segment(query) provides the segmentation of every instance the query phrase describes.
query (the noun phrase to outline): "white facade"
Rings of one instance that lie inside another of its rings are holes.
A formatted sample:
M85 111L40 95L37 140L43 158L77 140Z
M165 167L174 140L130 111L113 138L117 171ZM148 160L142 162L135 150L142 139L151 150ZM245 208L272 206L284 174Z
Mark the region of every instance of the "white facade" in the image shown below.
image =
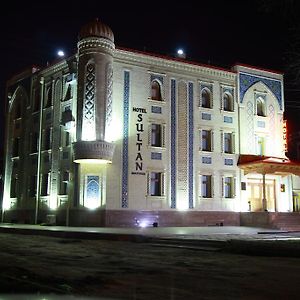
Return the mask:
M17 90L28 78L11 81L9 87L12 98L8 101L11 115L7 122L7 152L4 199L4 210L8 214L21 208L34 209L41 200L46 205L39 209L67 210L68 218L75 224L131 225L132 219L139 219L143 213L153 219L160 218L162 224L203 224L223 220L229 224L238 224L238 212L249 211L262 211L262 175L253 173L246 174L238 165L240 155L255 155L285 158L283 142L283 119L284 103L282 74L241 65L237 65L230 70L201 65L193 62L122 49L114 49L113 36L90 37L85 33L79 43L78 55L33 74L29 78L31 86L28 90L28 105L23 108L21 118L14 117L17 104ZM19 165L15 170L13 164L23 155L26 160L33 153L23 142L21 155L12 155L13 141L22 139L22 134L12 130L17 122L34 123L34 92L43 77L41 103L45 105L50 84L52 88L50 106L40 110L39 130L34 130L43 142L50 127L51 143L47 151L51 156L49 163L42 159L45 155L41 146L37 149L38 167L32 167L30 172L41 179L37 186L39 191L35 198L28 194L29 188L12 193L12 178L29 182L14 175L22 173ZM293 211L291 177L265 174L267 211ZM93 223L88 221L88 214L95 215ZM74 62L74 69L70 70L70 61ZM65 184L69 188L62 193L62 188ZM63 120L70 113L69 119Z

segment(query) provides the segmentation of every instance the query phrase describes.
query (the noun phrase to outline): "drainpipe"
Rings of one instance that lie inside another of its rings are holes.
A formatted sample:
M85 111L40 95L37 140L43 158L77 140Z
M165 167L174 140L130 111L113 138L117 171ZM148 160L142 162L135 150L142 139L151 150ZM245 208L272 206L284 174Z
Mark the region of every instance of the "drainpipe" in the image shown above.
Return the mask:
M40 87L41 91L40 106L39 131L38 150L37 172L36 192L36 196L35 213L35 224L37 224L38 218L39 205L40 195L40 176L41 160L41 156L42 136L42 128L43 122L42 124L43 118L43 109L44 89L44 77L40 77L40 82L41 86Z

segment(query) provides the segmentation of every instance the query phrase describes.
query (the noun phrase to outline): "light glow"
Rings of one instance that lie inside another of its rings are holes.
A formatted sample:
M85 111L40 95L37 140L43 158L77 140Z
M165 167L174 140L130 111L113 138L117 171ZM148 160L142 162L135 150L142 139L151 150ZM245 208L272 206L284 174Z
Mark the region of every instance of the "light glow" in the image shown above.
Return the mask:
M58 50L57 55L60 57L64 57L65 55L64 51L60 50Z
M112 162L108 160L102 159L78 159L74 160L75 163L84 164L91 164L98 165L111 164Z
M179 55L183 55L184 53L185 52L181 49L178 49L177 54Z

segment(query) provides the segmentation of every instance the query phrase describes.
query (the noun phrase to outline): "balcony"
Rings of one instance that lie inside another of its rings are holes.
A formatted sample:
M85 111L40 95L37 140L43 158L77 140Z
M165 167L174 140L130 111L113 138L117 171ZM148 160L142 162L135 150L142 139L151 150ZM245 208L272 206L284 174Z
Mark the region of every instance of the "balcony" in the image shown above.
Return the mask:
M97 140L99 141L80 141L73 143L74 155L74 162L79 163L83 163L104 164L111 163L112 161L114 150L114 144L103 141Z

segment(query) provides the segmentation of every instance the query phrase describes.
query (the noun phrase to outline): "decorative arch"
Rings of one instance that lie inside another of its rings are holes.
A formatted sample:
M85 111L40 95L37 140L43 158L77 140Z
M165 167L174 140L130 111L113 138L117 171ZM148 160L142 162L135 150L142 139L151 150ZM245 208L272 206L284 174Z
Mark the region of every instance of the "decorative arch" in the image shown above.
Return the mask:
M9 102L9 113L11 113L16 104L17 101L21 101L18 99L25 100L20 102L21 104L21 111L23 111L24 107L24 105L26 105L28 98L27 92L23 86L18 86L14 92Z
M209 89L205 87L201 89L201 107L210 108L213 106L211 104L212 100L212 95L210 89Z
M151 99L153 100L162 101L162 87L161 82L157 79L153 79L151 82Z
M256 76L251 74L245 73L240 73L239 77L240 89L240 102L243 103L244 98L245 94L250 87L259 82L263 83L273 94L276 99L281 110L283 109L282 96L282 82L279 80L269 78L265 77Z

